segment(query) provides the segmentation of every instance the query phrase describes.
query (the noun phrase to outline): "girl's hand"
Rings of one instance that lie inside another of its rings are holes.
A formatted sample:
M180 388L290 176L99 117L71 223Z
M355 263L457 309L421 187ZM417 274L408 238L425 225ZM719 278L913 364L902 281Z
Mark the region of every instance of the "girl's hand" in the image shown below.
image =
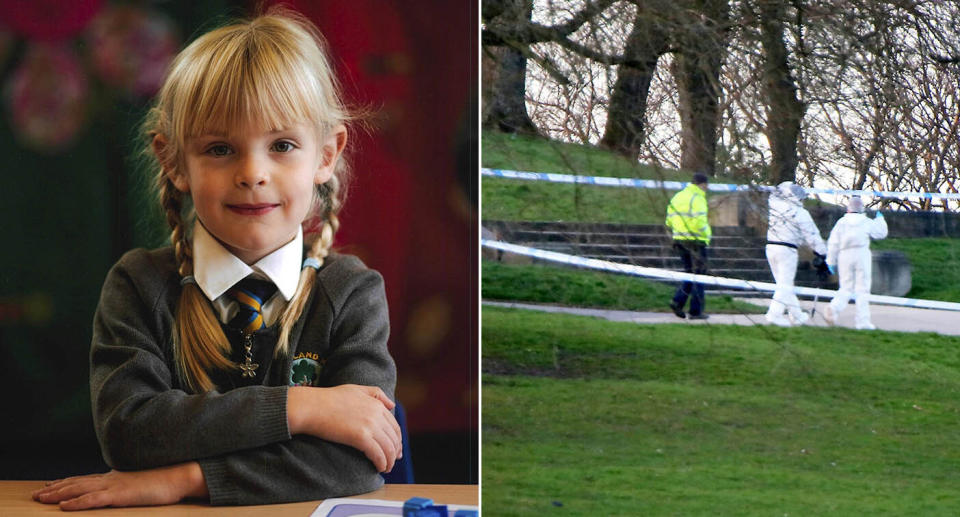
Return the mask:
M33 492L32 497L38 502L50 504L59 503L61 510L79 510L102 507L118 507L174 504L186 497L207 497L207 488L201 469L195 461L183 464L140 471L111 471L105 474L94 474L74 477L48 482L45 487Z
M395 405L378 386L342 385L329 388L291 387L288 393L287 407L288 423L291 434L307 434L334 442L345 444L362 451L380 472L389 472L393 467L395 461L402 456L401 429L391 411Z

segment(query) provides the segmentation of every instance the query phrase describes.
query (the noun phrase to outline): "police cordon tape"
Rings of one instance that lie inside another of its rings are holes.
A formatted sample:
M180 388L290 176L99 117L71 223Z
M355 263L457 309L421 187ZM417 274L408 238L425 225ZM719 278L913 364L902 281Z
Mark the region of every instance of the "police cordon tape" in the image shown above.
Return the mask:
M503 251L586 268L665 280L684 281L693 281L701 284L759 291L773 291L777 288L774 283L749 281L738 279L695 274L591 259L488 239L481 239L482 246ZM960 311L960 303L897 297L869 294L870 303L918 308ZM812 296L831 297L836 296L836 291L826 289L795 286L793 290L797 294Z
M594 176L572 175L553 173L518 171L499 169L481 168L481 175L514 179L560 183L571 183L604 186L675 190L681 190L687 186L688 182L651 180L643 179ZM960 200L960 193L899 192L864 190L848 190L802 187L808 193L869 197L902 199L915 198ZM707 186L710 191L725 192L752 191L770 191L776 188L771 186L711 183Z

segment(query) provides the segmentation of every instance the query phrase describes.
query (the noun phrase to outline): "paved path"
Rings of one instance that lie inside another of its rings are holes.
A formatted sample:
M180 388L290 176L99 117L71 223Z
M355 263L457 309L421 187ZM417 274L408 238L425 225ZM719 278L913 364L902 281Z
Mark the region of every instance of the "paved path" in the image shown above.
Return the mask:
M727 324L744 325L769 324L762 314L711 314L709 320L681 320L670 312L643 312L581 308L525 303L482 301L485 305L594 316L614 321L641 323ZM960 335L960 312L900 307L875 304L871 306L873 324L880 330L915 332L934 332L947 335ZM852 303L840 316L837 322L838 326L853 328L854 308ZM821 300L816 306L815 318L807 325L827 326L821 313L826 307L826 302ZM770 299L766 298L743 298L742 301L768 307ZM801 300L801 305L808 310L815 304L809 300Z

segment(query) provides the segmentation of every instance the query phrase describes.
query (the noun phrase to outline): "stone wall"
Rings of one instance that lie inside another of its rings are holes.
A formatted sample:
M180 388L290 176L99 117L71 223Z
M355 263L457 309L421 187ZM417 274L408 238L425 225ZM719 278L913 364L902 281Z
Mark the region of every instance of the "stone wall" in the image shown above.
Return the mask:
M710 213L710 221L712 226L748 226L754 228L759 236L766 233L767 217L767 192L746 191L727 194L713 194L709 195ZM883 211L890 231L889 237L894 238L949 237L960 238L960 214L939 212ZM843 208L831 205L808 206L808 210L825 239L836 222L846 212ZM868 214L873 215L875 211L868 210Z
M883 211L890 232L888 238L909 238L942 237L960 238L960 215L953 213L927 212ZM828 235L835 222L846 212L842 208L832 207L811 208L810 213L819 227ZM868 214L872 215L876 212L868 210Z
M902 252L890 250L871 250L872 256L872 280L871 293L900 297L905 295L910 291L912 284L912 266L908 258Z

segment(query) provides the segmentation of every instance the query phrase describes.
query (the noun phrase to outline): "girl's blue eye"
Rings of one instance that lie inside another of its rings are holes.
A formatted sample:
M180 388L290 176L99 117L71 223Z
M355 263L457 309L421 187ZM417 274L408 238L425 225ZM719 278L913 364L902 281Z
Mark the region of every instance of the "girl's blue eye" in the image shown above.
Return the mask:
M281 141L273 144L273 150L277 152L284 153L290 152L290 151L294 150L295 146L291 142Z
M207 149L207 153L214 156L225 156L231 153L231 149L226 145L222 144L218 144L212 146Z

